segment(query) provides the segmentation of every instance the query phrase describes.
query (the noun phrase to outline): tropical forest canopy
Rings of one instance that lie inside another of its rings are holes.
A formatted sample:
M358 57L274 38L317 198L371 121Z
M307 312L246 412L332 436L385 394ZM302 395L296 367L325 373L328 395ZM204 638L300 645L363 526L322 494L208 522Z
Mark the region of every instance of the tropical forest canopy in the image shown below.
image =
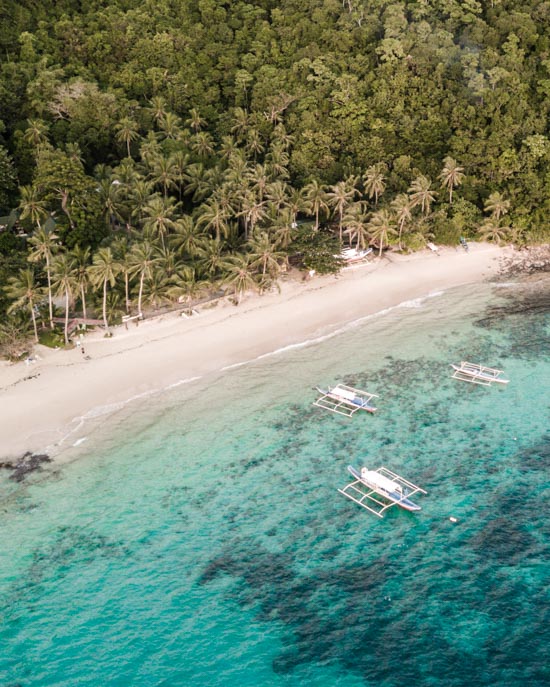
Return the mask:
M413 251L431 241L456 244L460 236L521 243L545 240L550 209L550 2L539 0L425 0L398 2L379 0L258 0L254 2L203 0L56 0L55 4L26 0L3 0L0 11L0 303L5 339L53 325L54 316L95 315L111 322L122 314L193 298L221 286L239 296L245 289L268 289L289 263L322 271L336 271L342 245Z

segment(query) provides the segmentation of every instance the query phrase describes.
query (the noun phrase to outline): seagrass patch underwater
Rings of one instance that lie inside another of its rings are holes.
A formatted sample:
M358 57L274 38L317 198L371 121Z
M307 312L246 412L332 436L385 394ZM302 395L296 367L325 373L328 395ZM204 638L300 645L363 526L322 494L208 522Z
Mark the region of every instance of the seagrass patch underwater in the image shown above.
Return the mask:
M331 685L393 687L412 680L421 685L535 687L548 684L548 527L544 504L549 485L548 384L550 378L548 284L543 280L525 285L461 287L349 326L338 335L237 368L194 386L181 387L117 415L87 442L86 455L65 464L48 465L19 484L2 482L0 686L164 686ZM337 493L347 481L347 465L386 466L428 490L416 499L423 511L413 514L392 507L381 520ZM377 414L343 418L314 407L315 386L339 381L377 393ZM470 360L502 368L511 382L505 389L481 387L451 379L449 363Z

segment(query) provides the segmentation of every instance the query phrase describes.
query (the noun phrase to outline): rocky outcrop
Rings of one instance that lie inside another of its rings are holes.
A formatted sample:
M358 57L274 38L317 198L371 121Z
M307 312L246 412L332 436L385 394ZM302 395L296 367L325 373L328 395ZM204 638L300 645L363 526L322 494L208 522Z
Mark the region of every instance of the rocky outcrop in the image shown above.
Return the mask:
M0 468L10 470L13 472L8 478L19 483L30 473L42 469L42 464L51 462L52 460L47 454L34 454L30 452L27 452L16 460L0 462Z
M502 276L507 277L523 274L530 274L550 272L550 244L543 244L545 245L534 246L515 251L513 254L503 259L502 266Z

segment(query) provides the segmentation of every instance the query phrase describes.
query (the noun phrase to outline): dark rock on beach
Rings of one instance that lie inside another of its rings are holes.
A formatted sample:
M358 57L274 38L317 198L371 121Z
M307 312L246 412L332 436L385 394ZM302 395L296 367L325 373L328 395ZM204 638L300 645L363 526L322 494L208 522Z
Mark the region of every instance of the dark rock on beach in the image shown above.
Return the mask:
M550 245L542 245L538 246L532 246L521 250L515 251L513 255L507 259L503 260L500 278L508 278L513 276L529 274L544 273L550 272Z
M12 461L8 461L0 462L0 468L13 471L9 478L10 479L17 482L21 482L31 472L42 470L42 464L51 462L52 459L46 454L34 454L30 452L27 452L19 458Z

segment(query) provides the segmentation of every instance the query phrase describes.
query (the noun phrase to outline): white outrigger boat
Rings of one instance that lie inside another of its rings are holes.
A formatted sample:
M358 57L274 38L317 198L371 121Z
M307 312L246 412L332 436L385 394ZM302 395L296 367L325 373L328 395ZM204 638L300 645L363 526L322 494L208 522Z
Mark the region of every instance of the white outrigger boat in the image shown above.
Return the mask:
M497 383L505 385L509 383L509 380L502 378L503 371L473 363L463 361L460 365L450 364L454 371L452 377L459 380L482 385L489 386L493 383Z
M321 395L313 404L324 409L351 417L357 410L362 410L373 413L378 409L371 404L372 399L377 397L377 395L341 384L336 386L325 389L316 386L316 389Z
M338 490L342 494L364 508L383 518L383 512L389 508L395 505L412 512L420 511L421 507L409 499L416 493L428 493L416 485L384 467L380 467L376 470L370 470L364 467L359 471L352 466L348 466L348 470L355 479L343 488ZM368 503L374 504L378 508L374 507Z
M340 255L336 256L345 261L346 264L351 264L365 260L374 250L370 248L364 250L360 250L355 248L346 248L348 249L343 249Z

